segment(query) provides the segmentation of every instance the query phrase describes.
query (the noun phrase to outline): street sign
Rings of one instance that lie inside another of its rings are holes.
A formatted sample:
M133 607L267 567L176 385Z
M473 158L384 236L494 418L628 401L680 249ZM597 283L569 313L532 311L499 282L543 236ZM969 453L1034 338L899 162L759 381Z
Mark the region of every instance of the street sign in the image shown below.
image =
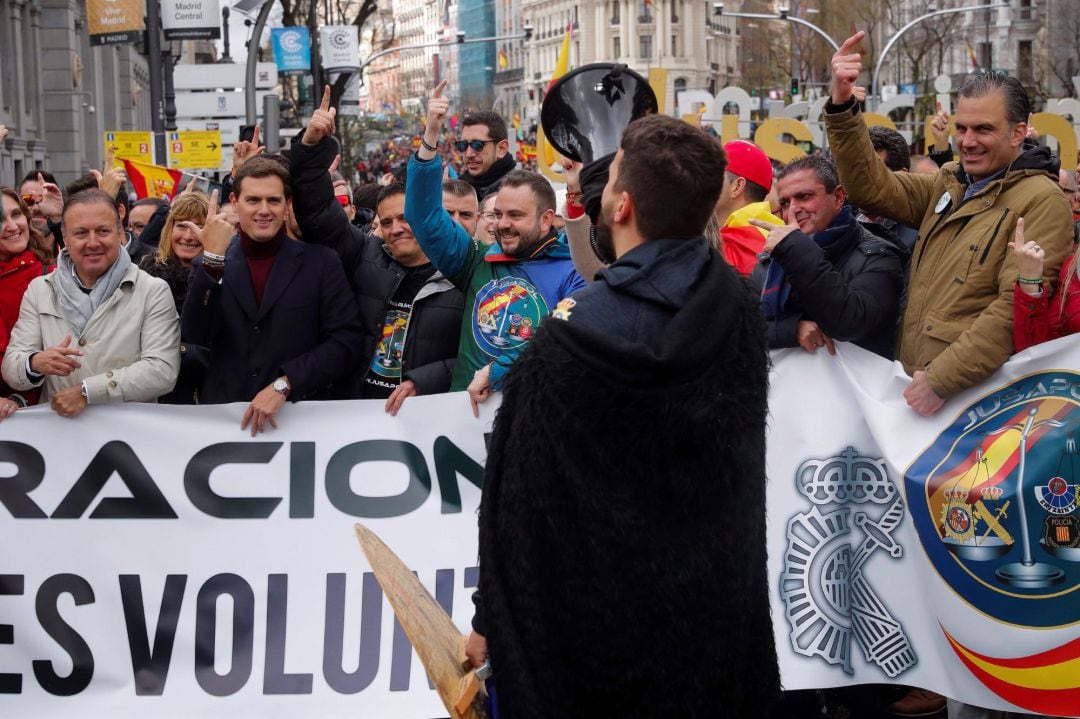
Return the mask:
M205 130L201 131L181 131L168 133L169 167L173 169L215 169L220 167L222 161L221 132L217 130Z
M133 131L111 131L104 133L104 143L105 157L112 153L115 166L123 167L122 159L135 160L153 165L153 141L151 132Z
M176 97L177 117L189 119L198 118L218 118L241 117L245 116L245 93L233 91L221 92L186 92L176 91ZM261 106L263 99L268 93L264 91L256 92L257 107Z
M176 90L214 90L218 88L246 88L246 64L214 64L178 64L174 69L174 86ZM256 89L267 90L274 88L278 82L278 73L275 63L256 63Z

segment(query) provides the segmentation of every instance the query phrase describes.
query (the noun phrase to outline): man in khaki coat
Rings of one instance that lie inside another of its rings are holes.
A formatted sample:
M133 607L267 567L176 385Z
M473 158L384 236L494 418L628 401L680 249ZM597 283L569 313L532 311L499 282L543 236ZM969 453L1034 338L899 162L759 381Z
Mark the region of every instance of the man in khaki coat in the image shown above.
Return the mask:
M64 208L62 223L66 246L53 273L33 280L27 290L1 366L4 378L14 389L25 390L43 385L42 401L48 400L60 416L74 417L89 405L123 401L150 402L173 389L179 370L179 322L168 284L140 270L121 249L122 226L112 196L93 188L73 195Z
M1013 288L1019 274L1009 246L1018 228L1030 239L1035 239L1046 252L1046 277L1053 279L1072 245L1072 219L1068 201L1057 186L1058 162L1047 149L1025 144L1030 103L1020 82L997 73L975 72L962 83L955 119L959 162L949 162L933 176L889 171L875 152L856 100L856 82L863 65L855 49L865 34L861 32L848 39L832 59L832 97L825 109L829 140L841 178L853 203L869 214L889 216L920 231L913 252L897 357L912 380L903 395L912 409L926 416L939 410L946 399L986 379L1012 355Z

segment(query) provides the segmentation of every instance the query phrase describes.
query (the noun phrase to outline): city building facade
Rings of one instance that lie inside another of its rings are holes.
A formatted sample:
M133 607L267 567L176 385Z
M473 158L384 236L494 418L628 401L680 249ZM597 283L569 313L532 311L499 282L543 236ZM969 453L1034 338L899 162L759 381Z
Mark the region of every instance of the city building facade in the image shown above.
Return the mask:
M104 132L150 128L149 72L146 61L133 44L91 48L87 31L86 4L75 0L42 0L35 2L0 0L0 124L6 125L10 133L0 154L0 177L16 182L33 169L44 168L54 173L62 186L104 163Z

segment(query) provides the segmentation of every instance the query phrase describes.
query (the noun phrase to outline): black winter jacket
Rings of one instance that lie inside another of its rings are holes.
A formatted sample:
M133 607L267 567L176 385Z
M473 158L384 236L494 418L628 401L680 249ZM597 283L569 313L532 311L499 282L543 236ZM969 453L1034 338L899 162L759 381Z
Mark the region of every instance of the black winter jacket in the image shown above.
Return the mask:
M846 233L823 249L803 232L796 230L779 243L769 255L763 255L751 275L751 281L759 291L763 287L769 261L780 262L793 290L779 318L768 321L768 339L770 348L797 347L797 324L801 319L814 321L825 335L835 340L853 342L888 359L894 356L896 326L903 287L903 261L899 252L890 242L874 235L858 222L853 222Z
M327 138L314 147L305 146L297 136L292 143L291 170L293 189L293 208L305 241L329 247L339 254L360 313L364 339L360 354L364 359L348 384L347 393L350 398L361 397L364 381L382 333L389 302L406 272L387 251L383 242L351 224L334 197L332 182L327 170L338 151L335 139ZM437 271L420 291L414 300L402 356L402 379L413 380L418 394L434 394L448 391L458 352L458 342L464 309L463 295Z

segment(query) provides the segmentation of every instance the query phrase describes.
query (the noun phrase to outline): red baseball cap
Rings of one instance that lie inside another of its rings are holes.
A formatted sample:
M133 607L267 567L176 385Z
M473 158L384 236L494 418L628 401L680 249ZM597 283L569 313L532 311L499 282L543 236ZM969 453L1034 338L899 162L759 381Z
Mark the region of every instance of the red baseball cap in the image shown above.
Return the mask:
M771 189L773 178L773 170L771 162L763 151L753 143L743 140L733 140L723 145L727 158L727 170L733 174L761 186L767 191Z

